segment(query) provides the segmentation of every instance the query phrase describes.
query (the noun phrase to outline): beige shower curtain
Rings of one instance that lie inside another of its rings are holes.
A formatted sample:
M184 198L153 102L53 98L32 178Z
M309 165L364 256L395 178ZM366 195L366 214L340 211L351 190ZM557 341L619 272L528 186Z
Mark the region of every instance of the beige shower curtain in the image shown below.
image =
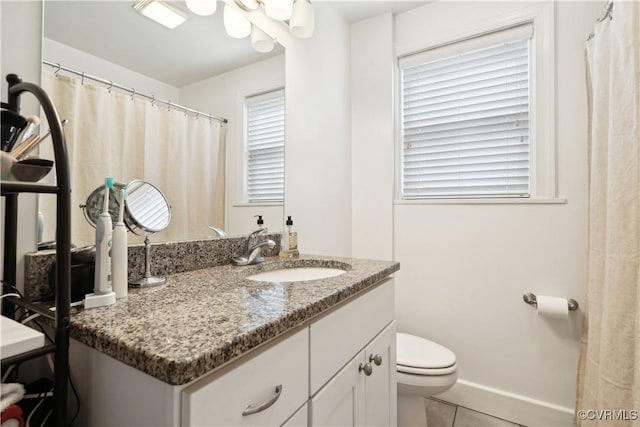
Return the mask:
M71 168L72 202L72 242L78 246L93 244L95 231L86 221L79 206L95 188L103 184L105 176L112 176L116 181L127 182L136 179L143 179L158 187L165 195L172 208L172 218L169 227L154 237L153 241L169 241L202 238L212 235L208 225L224 229L224 161L226 129L217 122L169 108L162 104L152 105L151 102L68 76L43 72L43 86L55 104L62 119L70 120L65 128ZM44 195L39 202L45 221L45 240L53 240L55 231L55 205L50 197ZM52 159L49 145L44 144L40 156ZM130 233L129 243L143 241Z
M640 2L614 2L612 20L607 19L597 24L594 37L587 42L587 61L588 65L590 158L589 203L588 296L586 327L582 339L576 420L579 425L600 426L640 426L640 125Z

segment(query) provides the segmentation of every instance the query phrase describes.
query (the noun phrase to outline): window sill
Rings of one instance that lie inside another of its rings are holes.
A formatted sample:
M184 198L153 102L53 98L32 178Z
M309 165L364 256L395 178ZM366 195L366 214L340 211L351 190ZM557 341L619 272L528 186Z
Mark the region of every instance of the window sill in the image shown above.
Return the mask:
M487 199L479 198L475 199L453 198L449 199L444 198L440 199L401 200L395 200L394 205L512 205L550 205L567 204L567 198L485 198Z
M261 202L251 203L243 202L241 203L233 203L232 206L235 207L281 207L284 205L283 202Z

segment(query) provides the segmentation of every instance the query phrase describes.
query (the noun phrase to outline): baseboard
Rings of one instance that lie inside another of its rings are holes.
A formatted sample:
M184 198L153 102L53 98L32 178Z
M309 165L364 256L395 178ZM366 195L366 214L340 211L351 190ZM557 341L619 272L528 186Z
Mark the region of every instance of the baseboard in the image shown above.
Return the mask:
M573 425L574 409L531 398L459 379L451 389L444 393L433 397L507 420L531 427L567 427Z

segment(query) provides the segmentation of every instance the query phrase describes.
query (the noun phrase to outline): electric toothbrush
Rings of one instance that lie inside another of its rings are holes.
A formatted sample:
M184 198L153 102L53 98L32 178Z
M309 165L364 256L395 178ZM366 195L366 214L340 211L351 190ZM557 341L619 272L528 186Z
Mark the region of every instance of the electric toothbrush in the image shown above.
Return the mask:
M124 221L124 207L127 196L127 190L122 188L121 194L118 220L113 230L112 263L112 268L113 274L112 281L113 289L116 294L116 298L122 298L127 296L128 292L128 264L127 241L127 230Z
M109 200L110 192L113 187L114 181L112 177L105 178L105 189L103 209L96 224L96 257L95 262L94 293L85 295L85 301L84 305L85 309L110 305L116 303L116 295L111 286L111 264L112 228L112 221L109 212Z

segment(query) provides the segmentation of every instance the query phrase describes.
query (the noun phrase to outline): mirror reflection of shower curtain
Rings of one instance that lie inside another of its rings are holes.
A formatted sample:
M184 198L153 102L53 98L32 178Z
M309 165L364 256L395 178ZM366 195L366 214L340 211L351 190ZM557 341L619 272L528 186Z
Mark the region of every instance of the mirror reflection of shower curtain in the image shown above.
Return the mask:
M104 183L105 176L113 176L116 181L128 182L134 179L143 179L155 185L164 193L172 208L172 220L168 228L160 233L157 240L170 241L203 238L211 235L206 225L224 228L224 169L226 128L218 122L171 109L162 104L153 105L148 101L99 86L71 77L43 71L43 86L54 102L62 119L69 119L65 132L69 149L72 192L72 242L78 246L94 244L94 229L88 224L79 208L93 189ZM52 198L40 197L40 209L45 219L44 241L55 239L55 205ZM49 144L43 144L40 155L44 158L54 158ZM129 234L130 243L142 241L136 236Z

